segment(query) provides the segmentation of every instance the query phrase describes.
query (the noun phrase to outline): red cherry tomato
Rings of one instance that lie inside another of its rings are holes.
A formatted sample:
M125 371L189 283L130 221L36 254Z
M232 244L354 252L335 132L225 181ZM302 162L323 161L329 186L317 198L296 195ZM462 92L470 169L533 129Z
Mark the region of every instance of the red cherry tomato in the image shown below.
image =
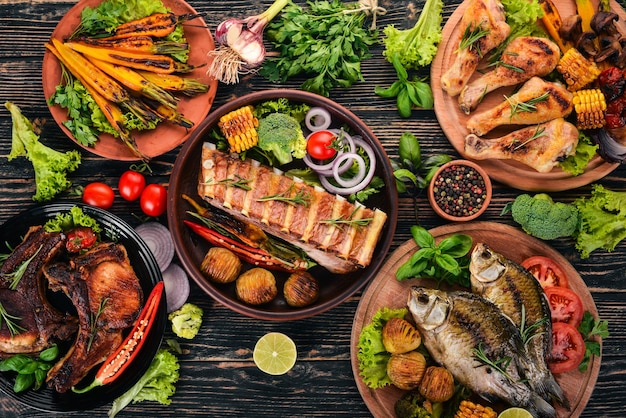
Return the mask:
M543 288L551 286L569 287L567 276L563 269L554 261L550 258L542 256L532 256L523 261L521 265L529 271L540 283Z
M548 363L551 371L556 374L563 373L576 369L579 365L584 357L585 351L585 346L583 338L577 329L569 324L556 322L552 325L552 349Z
M140 196L146 185L146 181L144 175L136 171L128 170L121 175L118 184L118 189L121 197L128 201L132 201L137 200Z
M320 130L310 134L307 140L307 152L313 159L320 160L326 160L336 156L337 150L332 147L332 143L337 139L336 135L329 131L325 130Z
M167 203L167 191L165 187L157 184L149 184L144 189L140 197L140 206L143 212L148 216L157 217L165 212Z
M560 322L569 324L576 328L578 327L582 319L584 311L582 302L579 296L572 290L567 288L552 286L544 289L550 305L552 321L554 323Z
M94 182L87 185L84 189L82 197L82 201L87 204L104 209L109 209L113 203L115 194L112 188L107 184L99 182Z
M90 248L92 246L96 243L98 237L91 228L87 227L76 227L67 233L66 249L70 252L78 252L84 249Z

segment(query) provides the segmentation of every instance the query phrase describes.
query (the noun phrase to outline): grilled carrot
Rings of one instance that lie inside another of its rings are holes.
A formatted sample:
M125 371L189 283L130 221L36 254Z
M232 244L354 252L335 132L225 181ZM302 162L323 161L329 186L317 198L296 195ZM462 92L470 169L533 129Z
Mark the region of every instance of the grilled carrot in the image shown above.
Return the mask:
M178 92L188 96L192 96L207 92L210 86L197 80L183 77L173 74L158 74L153 72L143 71L138 71L141 75L149 81L162 88L169 91Z
M156 37L165 37L174 31L178 23L202 16L199 14L185 14L178 16L171 12L169 13L156 13L146 17L127 22L118 26L113 34L110 38L117 39L140 35Z
M194 122L186 118L179 112L174 108L160 104L154 107L155 112L163 119L188 129L194 127Z
M543 11L542 22L548 33L559 47L562 53L568 50L571 46L565 42L560 35L559 30L562 25L562 20L559 12L552 0L539 0L539 3Z
M171 94L165 90L155 85L147 80L137 72L127 67L109 63L92 57L87 57L91 62L103 71L131 90L141 94L158 102L168 107L176 108L178 100Z
M73 42L85 44L91 46L108 48L120 51L149 54L162 54L169 55L184 52L189 50L189 43L166 41L156 41L152 38L148 36L134 36L132 37L118 39L106 38L91 38L87 37L74 40Z
M100 60L114 64L125 66L139 70L149 71L168 74L175 72L179 72L183 73L191 71L197 67L179 62L168 56L162 55L133 53L125 51L118 51L114 49L91 46L74 42L66 42L65 44L73 50Z

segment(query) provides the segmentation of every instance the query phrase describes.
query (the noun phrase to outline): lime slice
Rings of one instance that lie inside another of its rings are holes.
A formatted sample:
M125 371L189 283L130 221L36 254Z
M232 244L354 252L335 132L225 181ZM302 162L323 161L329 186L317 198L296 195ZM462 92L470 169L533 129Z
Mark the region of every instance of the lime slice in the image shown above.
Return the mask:
M261 337L256 344L253 353L253 360L259 369L271 375L281 375L288 372L294 366L297 356L297 351L296 346L292 339L284 334L276 332L271 332Z
M505 410L501 412L498 416L498 418L533 418L532 414L526 410L521 408L516 407L512 407Z

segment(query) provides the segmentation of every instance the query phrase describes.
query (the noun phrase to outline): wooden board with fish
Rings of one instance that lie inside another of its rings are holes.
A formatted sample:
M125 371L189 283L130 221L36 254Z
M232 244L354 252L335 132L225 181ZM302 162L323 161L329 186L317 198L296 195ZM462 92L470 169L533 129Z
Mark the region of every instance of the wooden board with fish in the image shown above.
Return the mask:
M440 124L449 141L464 158L469 158L465 151L465 138L471 132L467 127L468 120L475 114L494 107L503 102L503 95L510 96L515 90L516 86L502 87L486 95L476 110L468 115L461 110L457 96L452 96L442 89L442 76L452 65L455 60L458 40L463 30L461 21L470 0L465 0L448 19L443 29L442 41L431 67L431 83L435 101L435 113ZM532 191L562 191L584 186L602 178L610 173L616 168L617 164L607 162L597 155L590 162L582 175L575 176L556 167L547 172L539 172L528 166L513 160L490 158L479 162L493 179L518 189ZM553 0L563 18L576 13L575 4L572 0ZM510 125L497 127L483 137L485 138L499 138L514 131ZM611 7L622 19L626 18L626 11L614 0L610 0ZM470 79L470 83L481 75L481 63ZM515 129L522 127L516 125Z
M379 309L386 307L395 309L406 307L409 290L412 286L436 286L435 281L425 279L396 280L396 271L418 248L414 240L409 240L394 251L364 293L355 314L351 338L351 360L357 386L363 399L373 416L378 418L395 416L394 404L405 392L393 386L377 389L371 389L367 387L360 376L357 355L359 336L363 327L370 323L373 316ZM561 266L567 275L570 287L580 296L585 310L597 317L597 310L593 299L585 283L573 266L557 251L545 243L526 234L515 227L492 222L473 222L464 224L451 224L438 227L430 230L437 242L449 236L460 233L471 236L474 244L481 242L490 246L493 250L518 263L531 256L538 255L549 257ZM569 372L555 375L557 381L563 390L571 405L570 412L558 406L556 415L560 418L580 416L592 394L600 368L601 359L597 356L592 358L586 373L580 373L577 369Z

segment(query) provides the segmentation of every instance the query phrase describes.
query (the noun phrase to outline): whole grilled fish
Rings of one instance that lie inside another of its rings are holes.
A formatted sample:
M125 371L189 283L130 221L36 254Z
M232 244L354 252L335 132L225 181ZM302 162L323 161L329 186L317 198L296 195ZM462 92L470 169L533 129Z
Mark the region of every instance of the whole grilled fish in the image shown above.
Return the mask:
M525 382L522 364L528 361L527 354L519 331L515 326L494 304L475 294L463 291L448 292L421 287L412 287L409 294L407 305L420 332L424 345L435 361L447 368L459 382L490 402L503 400L512 405L522 407L528 410L536 417L554 417L556 413L553 407L532 390ZM501 360L511 359L499 363L502 372L496 370L477 357L477 352L484 353L487 358L495 363Z
M552 342L551 317L549 303L540 284L531 273L518 264L491 249L483 243L478 243L471 254L470 269L470 276L472 291L492 302L512 321L522 334L530 360L525 366L525 374L532 389L546 400L554 399L568 408L568 402L562 390L551 373L547 364L547 357L551 351Z

